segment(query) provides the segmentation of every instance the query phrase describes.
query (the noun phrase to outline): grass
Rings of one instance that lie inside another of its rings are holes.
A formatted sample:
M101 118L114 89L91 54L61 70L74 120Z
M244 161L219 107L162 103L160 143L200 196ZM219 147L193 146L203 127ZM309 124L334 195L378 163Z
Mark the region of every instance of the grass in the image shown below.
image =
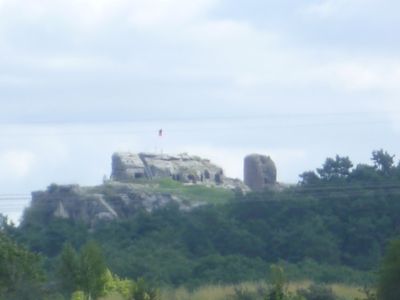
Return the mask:
M161 300L225 300L235 293L235 288L239 287L250 292L256 292L261 288L265 289L267 286L265 283L250 282L237 285L209 285L201 287L193 291L190 291L182 287L174 289L170 288L161 289ZM341 284L326 285L332 288L333 292L341 299L346 300L353 300L357 297L361 299L363 295L360 291L360 287ZM288 291L294 292L299 289L306 289L313 283L310 281L302 281L300 282L293 282L289 284ZM100 299L103 300L123 300L123 298L117 294L112 294Z
M220 187L191 184L186 184L173 180L170 178L164 178L162 179L157 179L151 180L143 179L139 179L133 183L118 183L114 182L111 184L105 184L89 189L89 192L101 193L107 196L112 196L119 193L130 193L136 191L140 191L152 193L160 193L173 195L188 203L225 204L234 198L234 191Z
M152 191L163 193L167 193L172 194L184 200L192 202L204 202L212 204L221 204L225 203L234 198L234 192L230 190L218 187L210 187L202 185L187 185L173 180L168 178L157 180L152 181L149 185Z
M239 287L250 292L256 292L261 289L264 289L268 286L264 283L249 282L238 285L216 285L204 286L191 292L184 288L172 289L166 289L161 291L161 300L225 300L235 293L235 288ZM328 285L339 298L345 300L353 300L357 297L362 297L363 295L360 291L360 287L340 284L331 284L333 285ZM288 291L294 292L299 289L304 289L309 287L312 282L310 281L304 281L300 282L293 282L289 284Z

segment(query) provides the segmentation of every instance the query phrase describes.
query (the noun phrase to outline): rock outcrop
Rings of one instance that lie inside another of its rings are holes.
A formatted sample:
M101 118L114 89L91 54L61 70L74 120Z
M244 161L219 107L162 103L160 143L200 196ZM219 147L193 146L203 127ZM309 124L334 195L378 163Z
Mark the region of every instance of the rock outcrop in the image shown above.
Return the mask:
M150 211L172 203L176 205L182 210L190 210L197 206L220 201L222 188L225 198L234 197L235 193L245 193L250 190L241 180L225 177L222 169L208 160L185 154L175 155L165 155L142 153L137 154L127 153L115 153L112 157L112 169L111 180L105 180L102 185L90 187L83 187L76 185L51 185L44 191L33 192L31 205L26 212L26 216L33 215L41 215L43 220L55 218L78 220L90 225L95 224L100 221L108 221L128 217L140 210ZM196 185L202 185L201 190L197 187L192 188Z
M197 206L221 201L221 197L226 200L234 197L235 193L245 193L251 190L257 191L267 188L275 188L279 187L276 181L276 167L271 158L263 155L253 154L246 157L244 163L244 177L245 183L238 179L233 179L225 176L222 168L205 159L185 154L173 155L141 153L137 154L127 153L115 153L112 158L112 170L111 179L98 186L86 187L75 185L50 185L46 191L32 192L32 204L26 211L24 219L29 219L29 216L40 216L45 222L51 218L78 220L90 225L95 224L100 221L108 221L128 217L140 210L151 211L169 204L173 203L183 210L190 210ZM192 187L198 184L202 187Z
M181 210L187 210L202 203L191 203L171 194L154 191L134 185L115 182L109 182L99 186L89 187L81 187L77 185L57 185L53 184L48 187L46 191L33 192L31 207L27 209L28 214L33 211L39 212L44 218L50 218L52 217L65 219L78 220L90 225L96 224L99 221L108 221L127 217L141 210L151 211L171 203L175 203Z
M277 183L277 172L275 164L269 156L262 155L258 154L252 154L245 157L244 162L244 183L254 191L260 191L266 188L274 187Z
M197 183L221 185L226 177L224 175L223 169L207 160L196 156L190 156L186 154L173 155L142 153L137 154L129 153L115 153L112 158L112 170L111 179L115 181L124 182L135 182L144 179L171 178L174 180L185 183Z

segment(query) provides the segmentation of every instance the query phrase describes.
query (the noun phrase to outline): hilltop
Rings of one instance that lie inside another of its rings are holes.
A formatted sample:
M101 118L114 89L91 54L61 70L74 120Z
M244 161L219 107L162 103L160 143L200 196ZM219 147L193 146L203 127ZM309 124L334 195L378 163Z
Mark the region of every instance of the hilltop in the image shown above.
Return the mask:
M239 179L228 178L221 167L204 158L182 154L177 155L146 153L113 153L112 158L112 168L110 178L104 180L103 184L97 186L85 187L77 185L62 185L52 184L44 191L37 191L32 193L32 203L24 215L39 214L45 219L56 218L78 220L91 225L101 220L114 220L128 217L140 210L151 211L171 203L175 204L182 210L188 210L202 205L224 203L233 199L237 195L244 195L253 190L261 190L265 188L274 189L280 187L276 181L276 167L271 158L263 155L253 154L246 157L244 161L244 173L245 183Z

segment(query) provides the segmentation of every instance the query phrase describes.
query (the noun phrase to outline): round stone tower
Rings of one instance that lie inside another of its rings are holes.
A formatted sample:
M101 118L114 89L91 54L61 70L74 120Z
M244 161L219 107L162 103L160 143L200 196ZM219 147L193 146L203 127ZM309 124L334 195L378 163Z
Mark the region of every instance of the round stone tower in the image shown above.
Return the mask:
M245 157L244 162L244 181L246 185L255 191L259 191L272 186L276 184L277 172L275 164L269 156L257 154L252 154Z

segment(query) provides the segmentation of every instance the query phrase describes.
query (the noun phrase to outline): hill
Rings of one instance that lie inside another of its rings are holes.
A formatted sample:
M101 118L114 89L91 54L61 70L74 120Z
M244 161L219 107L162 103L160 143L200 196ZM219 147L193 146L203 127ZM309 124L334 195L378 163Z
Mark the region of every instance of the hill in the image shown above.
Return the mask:
M197 285L207 283L233 283L264 278L269 265L273 263L283 263L291 279L310 279L323 282L340 282L364 284L372 281L374 273L388 241L399 235L400 223L400 166L394 164L393 157L382 151L373 153L373 165L358 165L354 167L347 157L328 158L319 169L301 174L301 180L298 185L281 189L272 189L243 193L234 193L229 189L198 184L187 184L167 178L130 182L109 182L97 187L84 188L52 186L42 195L57 204L58 196L63 195L62 201L82 201L68 209L68 213L73 209L80 210L83 203L86 210L94 208L89 197L75 196L81 193L89 195L100 194L111 204L117 195L122 202L124 193L137 202L137 195L148 193L165 197L175 197L189 201L166 201L161 205L149 208L144 205L131 211L125 207L111 206L119 217L113 219L101 218L94 222L88 222L83 217L62 218L62 211L55 204L51 210L41 209L38 202L28 209L20 227L9 229L9 235L47 258L50 273L65 241L78 249L89 240L95 240L101 245L110 268L119 275L133 278L144 277L150 281L171 285Z

